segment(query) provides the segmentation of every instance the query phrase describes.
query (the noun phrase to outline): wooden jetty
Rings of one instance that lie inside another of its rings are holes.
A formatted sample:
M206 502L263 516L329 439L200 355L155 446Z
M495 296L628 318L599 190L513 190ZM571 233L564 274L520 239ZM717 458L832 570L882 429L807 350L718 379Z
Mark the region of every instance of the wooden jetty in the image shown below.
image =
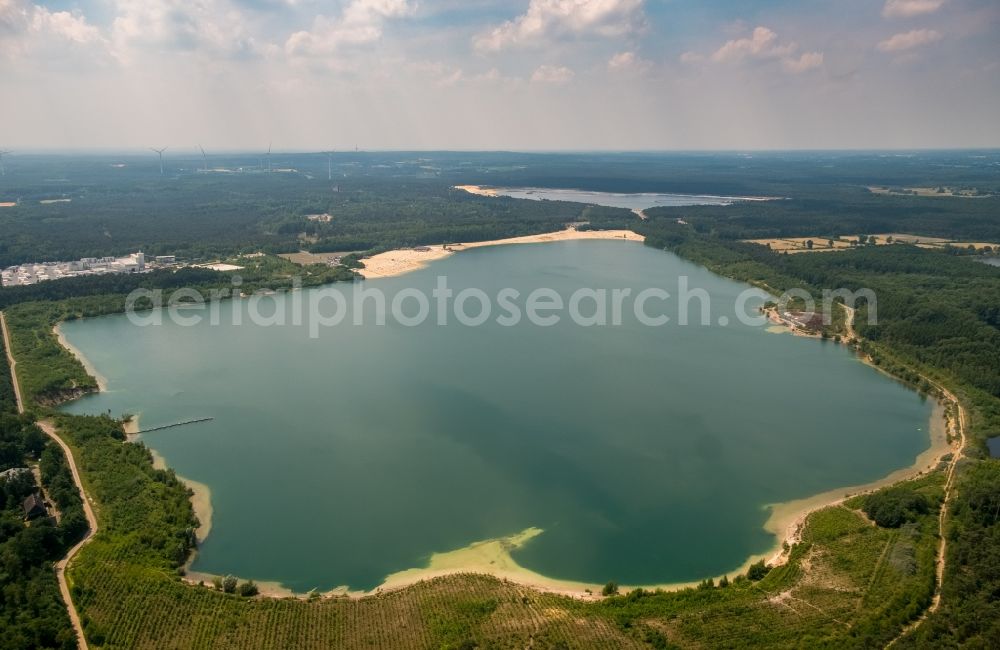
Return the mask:
M170 424L146 429L136 433L141 434L158 431L192 424L214 420L213 416L212 417L198 418Z

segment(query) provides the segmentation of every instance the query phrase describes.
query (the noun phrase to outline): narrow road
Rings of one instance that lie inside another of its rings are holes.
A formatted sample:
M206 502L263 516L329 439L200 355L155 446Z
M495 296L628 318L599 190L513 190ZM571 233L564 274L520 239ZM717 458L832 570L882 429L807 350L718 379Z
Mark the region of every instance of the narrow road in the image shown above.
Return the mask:
M905 627L900 634L887 644L886 648L893 646L896 642L914 630L940 608L947 558L947 547L946 528L948 514L954 492L957 465L963 455L967 440L967 414L956 395L942 386L925 377L925 379L939 390L944 398L955 405L955 432L959 437L959 444L957 449L953 451L951 460L948 467L943 499L939 514L939 539L936 562L935 589L930 606L914 621Z
M16 368L16 360L14 359L4 312L0 311L0 329L2 329L4 343L11 372L17 407L19 414L24 412L23 401L17 377Z
M79 615L72 600L65 573L68 564L79 549L92 539L98 528L97 520L83 486L75 459L69 447L57 434L54 424L48 420L42 420L37 423L44 433L61 447L71 471L74 481L81 496L84 512L88 522L89 530L81 540L68 551L64 558L54 565L61 594L77 636L79 647L84 650L89 650ZM0 327L3 333L3 338L12 375L12 380L19 413L24 413L24 406L16 372L16 361L13 355L5 315L0 311Z
M955 395L942 386L937 386L944 396L955 405L956 410L955 419L955 428L959 438L959 448L953 453L953 457L949 465L944 497L939 515L939 532L940 536L937 565L935 593L931 605L925 615L933 613L940 607L941 595L946 563L946 551L947 541L945 531L947 517L954 490L954 485L957 465L962 456L966 443L966 412Z

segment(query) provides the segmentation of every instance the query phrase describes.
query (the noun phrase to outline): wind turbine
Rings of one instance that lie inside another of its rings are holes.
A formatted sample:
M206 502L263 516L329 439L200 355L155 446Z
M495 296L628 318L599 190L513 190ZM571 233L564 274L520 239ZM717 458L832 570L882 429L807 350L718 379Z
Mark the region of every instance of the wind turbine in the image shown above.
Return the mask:
M272 144L270 141L267 153L267 173L271 173L272 169L271 160L271 152Z
M150 148L150 150L158 154L159 158L160 169L161 177L164 173L163 166L163 153L169 148L167 147L161 148L163 149Z
M332 159L335 152L333 149L329 151L321 152L328 156L328 180L332 181Z
M199 150L200 148L203 158L203 171L208 172L207 157L205 151L201 145L199 145Z
M0 176L5 176L5 167L3 164L3 156L13 152L9 150L0 150Z

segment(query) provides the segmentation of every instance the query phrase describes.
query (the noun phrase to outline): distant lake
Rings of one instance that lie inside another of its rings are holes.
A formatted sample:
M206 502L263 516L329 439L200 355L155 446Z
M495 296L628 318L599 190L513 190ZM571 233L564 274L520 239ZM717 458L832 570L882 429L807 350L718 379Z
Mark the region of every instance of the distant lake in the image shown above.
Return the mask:
M985 257L980 259L980 261L986 264L993 266L1000 266L1000 257Z
M410 287L430 293L441 274L455 290L476 287L491 295L508 286L524 294L547 286L566 296L580 288L675 288L682 274L712 297L712 323L726 315L731 325L643 327L628 308L619 327L581 327L565 320L551 327L486 325L336 326L311 339L306 326L260 327L248 324L249 300L235 302L242 325L233 325L233 302L221 310L221 325L136 327L121 315L65 323L64 333L109 381L109 391L69 404L73 413L140 413L143 429L209 415L213 421L142 436L178 473L212 488L213 528L194 563L194 570L281 582L299 591L337 587L372 588L393 572L425 565L429 555L537 527L545 531L513 554L519 564L547 576L593 583L658 584L719 576L774 545L774 537L763 530L770 505L872 481L907 466L928 446L931 405L834 344L779 334L735 322L734 300L747 286L642 244L611 241L568 242L490 247L461 252L410 275L339 286L346 294L378 286L390 296ZM676 305L660 301L660 309L676 323ZM281 309L292 296L271 297Z
M631 209L646 209L656 207L674 207L704 205L729 205L737 201L748 200L771 200L758 197L734 197L703 195L647 193L614 193L564 189L530 188L492 188L499 195L532 200L557 200Z

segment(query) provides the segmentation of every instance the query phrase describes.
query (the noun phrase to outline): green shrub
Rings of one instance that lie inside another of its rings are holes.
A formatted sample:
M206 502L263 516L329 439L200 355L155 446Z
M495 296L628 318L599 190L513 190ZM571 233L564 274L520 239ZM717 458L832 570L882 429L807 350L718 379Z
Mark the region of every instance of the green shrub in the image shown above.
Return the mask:
M898 528L906 523L916 521L917 517L927 513L930 508L930 504L926 496L913 490L909 485L903 485L874 493L866 498L862 509L878 526L886 528Z

